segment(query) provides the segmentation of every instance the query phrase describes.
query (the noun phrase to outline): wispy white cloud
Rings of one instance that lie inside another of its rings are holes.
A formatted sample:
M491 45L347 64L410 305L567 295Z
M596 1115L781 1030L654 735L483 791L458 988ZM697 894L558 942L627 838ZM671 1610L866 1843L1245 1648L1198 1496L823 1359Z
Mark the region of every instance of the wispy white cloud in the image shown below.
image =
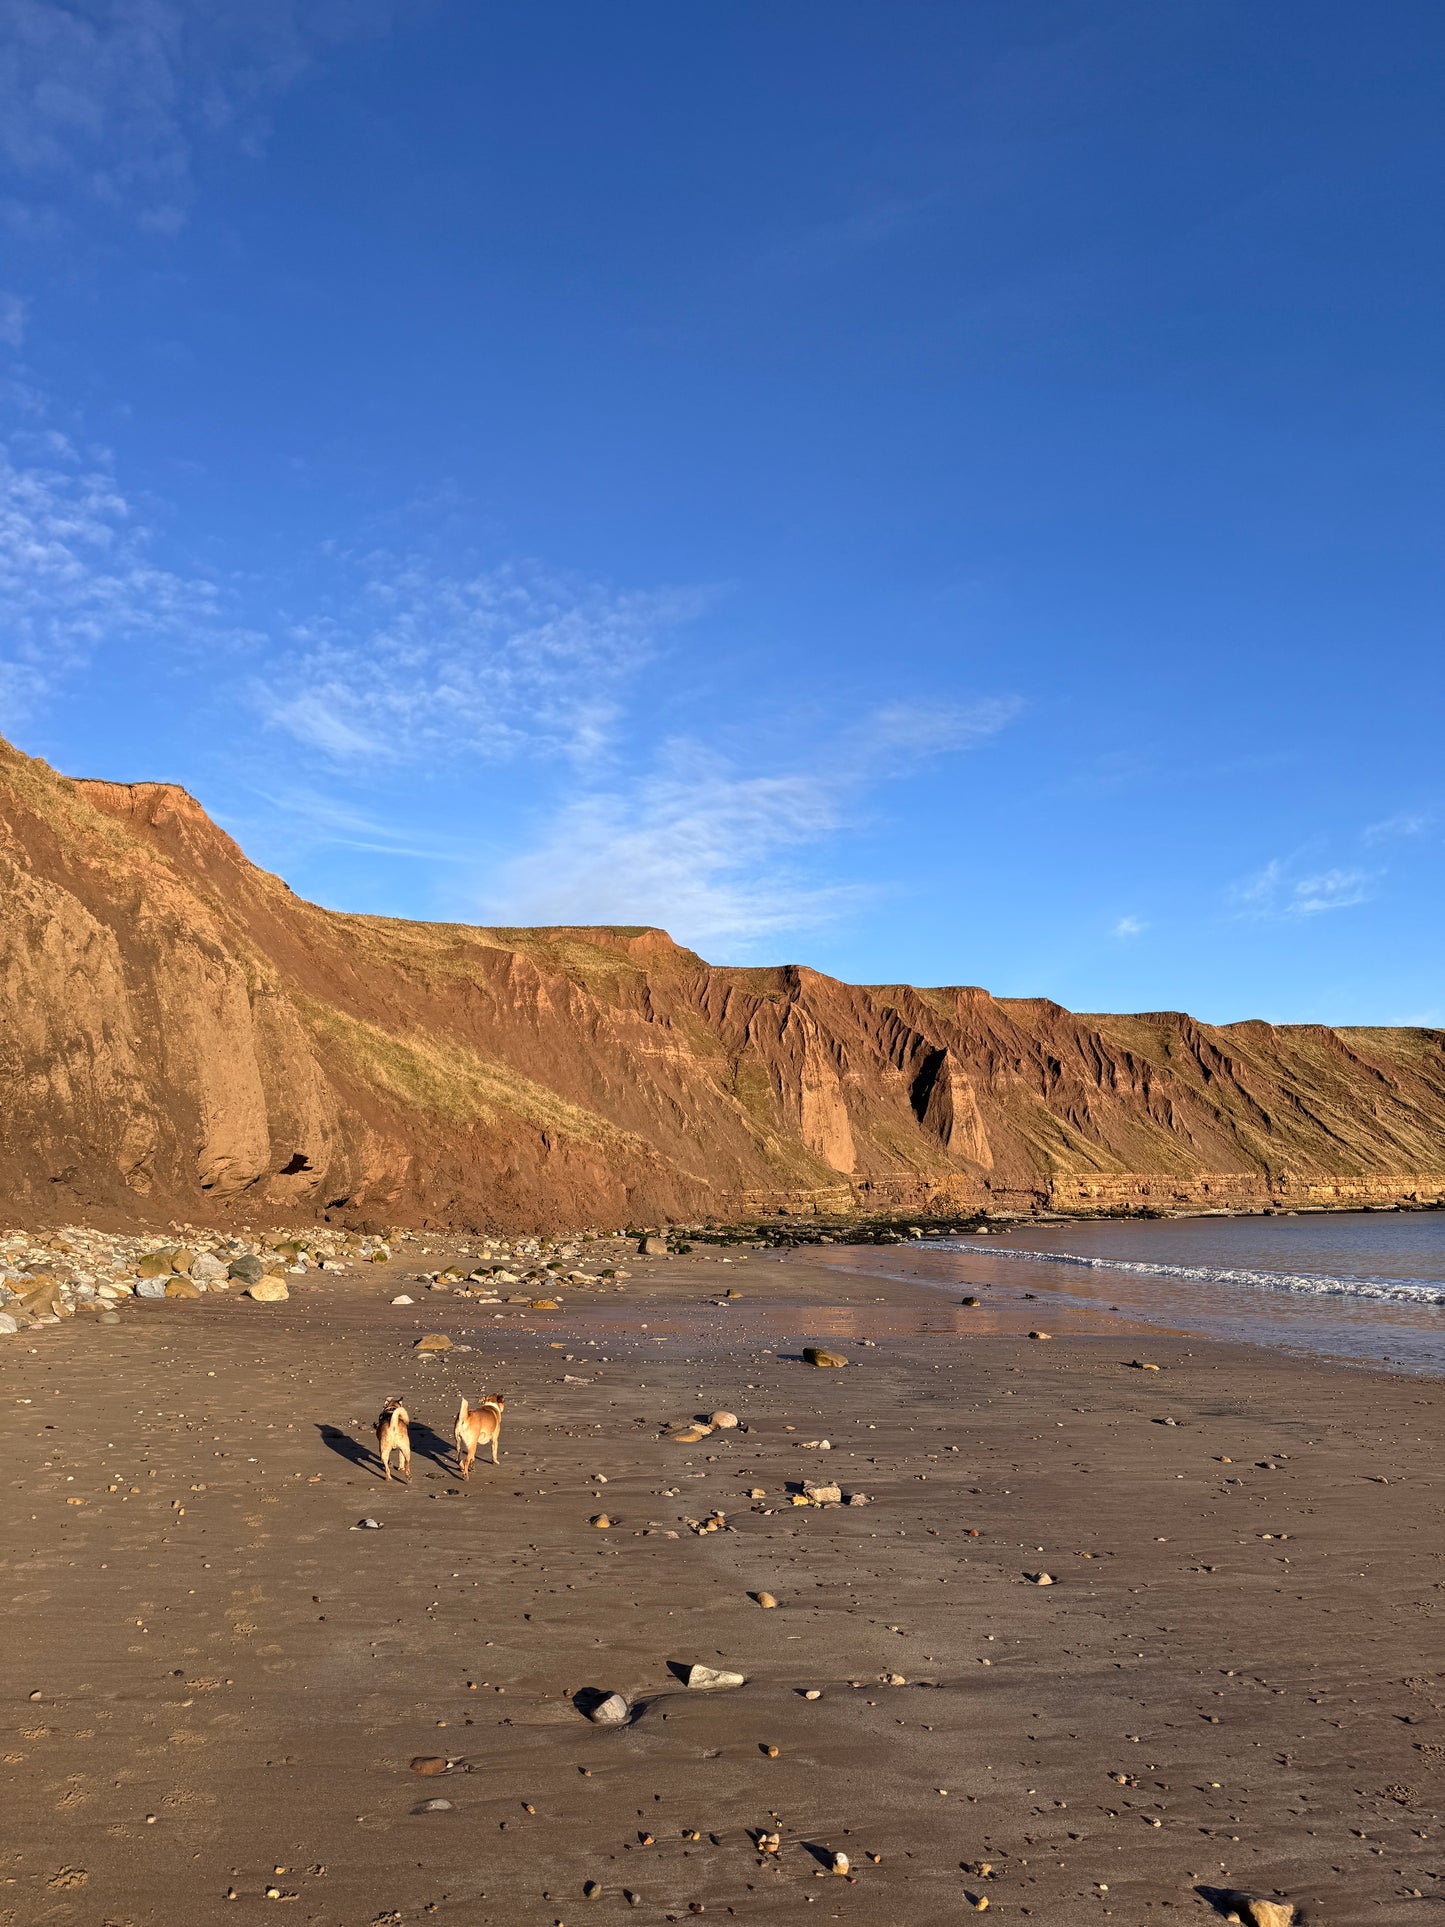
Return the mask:
M62 198L113 211L162 233L183 223L191 198L193 157L198 144L226 134L240 148L254 150L265 137L267 105L298 80L327 46L385 28L392 14L391 0L84 0L9 0L0 55L0 159L12 180L8 210L14 223L33 230L53 221Z
M1367 900L1373 879L1370 873L1357 869L1331 869L1298 879L1292 886L1288 907L1293 914L1308 915L1353 907Z
M1142 934L1148 927L1146 922L1133 915L1127 915L1120 918L1114 926L1114 935L1121 940L1129 940Z
M28 303L20 296L12 292L0 291L0 345L16 349L20 348L24 341L28 309Z
M1234 888L1230 894L1239 914L1258 918L1310 916L1355 907L1369 899L1376 878L1373 872L1355 868L1332 868L1304 875L1291 875L1292 865L1275 858Z
M907 736L906 712L896 704L865 719L823 750L813 767L766 774L747 773L693 742L678 739L666 745L656 770L634 784L585 795L562 808L537 844L508 863L481 909L495 923L660 923L687 943L728 942L745 945L775 933L813 930L873 894L866 885L816 882L800 859L845 828L859 799L880 781L897 778L926 758L966 748L1005 726L1019 705L1000 701L956 708L918 707L911 764L878 754L880 745L901 750ZM947 713L954 719L947 729L938 720Z
M189 635L216 625L219 605L218 587L203 577L172 572L153 561L153 534L121 490L106 455L76 449L62 433L43 431L17 435L0 445L0 690L7 719L32 706L60 675L82 663L103 642L129 638Z
M1363 841L1368 844L1418 837L1428 832L1434 825L1436 818L1430 812L1401 812L1365 827L1361 834Z
M703 598L691 590L621 591L526 564L460 574L440 570L424 557L372 555L361 562L361 586L342 613L307 620L293 629L294 653L255 686L255 702L268 723L338 763L361 757L395 763L457 755L505 759L524 752L561 754L585 763L610 741L625 681L653 654L666 630L696 614Z
M744 776L692 746L678 743L669 749L663 770L627 792L589 795L564 806L540 844L508 864L484 910L499 923L660 923L691 941L751 937L825 922L855 891L811 885L774 867L776 859L839 828L838 802L828 781L810 775Z
M997 733L1023 711L1022 698L983 698L970 703L932 703L896 702L880 707L850 731L841 746L845 754L865 766L876 761L902 765L941 754L965 750Z

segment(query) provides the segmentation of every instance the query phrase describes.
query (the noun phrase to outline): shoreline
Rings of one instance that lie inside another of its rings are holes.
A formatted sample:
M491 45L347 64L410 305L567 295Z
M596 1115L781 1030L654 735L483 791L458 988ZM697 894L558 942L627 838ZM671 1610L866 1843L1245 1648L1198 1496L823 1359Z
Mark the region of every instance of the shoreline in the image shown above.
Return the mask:
M557 1312L425 1291L417 1257L298 1279L282 1305L212 1297L144 1306L109 1331L80 1319L0 1348L9 1503L0 1515L0 1575L10 1582L7 1831L0 1923L125 1921L143 1927L270 1918L273 1886L296 1922L516 1924L789 1917L943 1926L986 1897L996 1918L1060 1921L1214 1918L1202 1887L1287 1894L1308 1922L1410 1923L1445 1893L1439 1812L1445 1721L1439 1665L1441 1404L1415 1379L1138 1330L1027 1336L1042 1302L984 1308L964 1331L937 1289L873 1270L862 1246L851 1275L803 1250L634 1258L607 1291L559 1288ZM448 1455L457 1396L506 1391L501 1463L460 1486ZM385 1485L375 1471L370 1419L395 1394L413 1412L414 1485ZM616 1732L589 1725L572 1698L590 1688L624 1693L632 1717ZM738 1691L687 1692L669 1661L741 1670ZM743 1422L685 1445L669 1435L678 1422L726 1406ZM828 1478L868 1504L796 1505L792 1488ZM848 1369L822 1372L799 1362L805 1342L839 1347ZM453 1341L430 1361L413 1346L428 1331ZM431 1755L457 1763L433 1779L408 1764ZM849 1855L850 1879L823 1872L822 1852ZM779 1831L779 1855L754 1852L755 1832ZM451 1245L433 1234L425 1264L440 1270Z

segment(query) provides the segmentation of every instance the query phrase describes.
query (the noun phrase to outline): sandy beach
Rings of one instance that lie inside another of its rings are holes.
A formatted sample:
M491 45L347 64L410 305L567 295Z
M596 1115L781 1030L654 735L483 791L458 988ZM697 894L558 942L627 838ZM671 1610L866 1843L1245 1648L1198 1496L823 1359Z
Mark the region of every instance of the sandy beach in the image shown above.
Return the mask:
M9 1339L3 1354L5 1675L0 1923L159 1927L272 1918L348 1927L797 1918L930 1927L976 1910L1058 1924L1216 1918L1215 1890L1287 1895L1317 1927L1427 1922L1445 1902L1439 1804L1445 1735L1440 1393L1435 1382L1072 1318L1036 1340L1042 1306L1000 1289L975 1310L940 1288L871 1271L866 1250L634 1259L621 1291L562 1294L560 1311L485 1307L416 1287L416 1257L298 1283L285 1305L214 1296L138 1307L114 1330L83 1319ZM449 1440L459 1395L506 1393L502 1462L457 1479ZM370 1427L390 1394L412 1412L413 1484L382 1483ZM743 1673L739 1689L690 1692L678 1675L694 1661ZM742 1422L683 1445L666 1428L720 1408ZM606 1730L579 1711L603 1690L628 1697L629 1722ZM793 1504L805 1479L867 1503ZM809 1341L843 1352L843 1371L802 1363ZM413 1348L430 1331L454 1341L435 1358Z

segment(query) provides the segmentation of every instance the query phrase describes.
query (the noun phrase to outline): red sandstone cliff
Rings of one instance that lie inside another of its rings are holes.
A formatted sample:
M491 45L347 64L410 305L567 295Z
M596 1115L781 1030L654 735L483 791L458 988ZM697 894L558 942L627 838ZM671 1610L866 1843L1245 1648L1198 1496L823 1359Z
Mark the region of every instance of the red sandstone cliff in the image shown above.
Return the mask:
M327 913L257 868L180 788L68 780L0 743L0 1207L58 1218L104 1208L150 1218L333 1214L519 1226L735 1215L751 1208L953 1208L987 1200L1087 1208L1123 1201L1376 1200L1445 1197L1445 1034L1427 1030L1203 1025L1179 1013L1080 1017L1042 999L997 999L977 988L852 987L801 967L716 969L652 929L486 929Z

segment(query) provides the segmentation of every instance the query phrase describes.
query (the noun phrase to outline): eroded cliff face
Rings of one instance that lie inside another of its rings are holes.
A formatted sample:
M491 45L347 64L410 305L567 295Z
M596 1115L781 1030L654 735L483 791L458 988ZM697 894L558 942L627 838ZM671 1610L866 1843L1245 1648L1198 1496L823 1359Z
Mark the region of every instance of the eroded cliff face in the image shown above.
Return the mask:
M656 929L503 930L326 913L254 866L179 788L70 780L0 744L0 1204L14 1215L108 1210L140 1218L244 1219L261 1212L525 1227L733 1216L758 1209L961 1209L983 1202L1093 1210L1120 1204L1433 1201L1445 1195L1445 1037L1439 1031L1200 1025L1181 1013L1081 1017L1043 999L995 999L982 989L847 985L804 968L715 969Z

